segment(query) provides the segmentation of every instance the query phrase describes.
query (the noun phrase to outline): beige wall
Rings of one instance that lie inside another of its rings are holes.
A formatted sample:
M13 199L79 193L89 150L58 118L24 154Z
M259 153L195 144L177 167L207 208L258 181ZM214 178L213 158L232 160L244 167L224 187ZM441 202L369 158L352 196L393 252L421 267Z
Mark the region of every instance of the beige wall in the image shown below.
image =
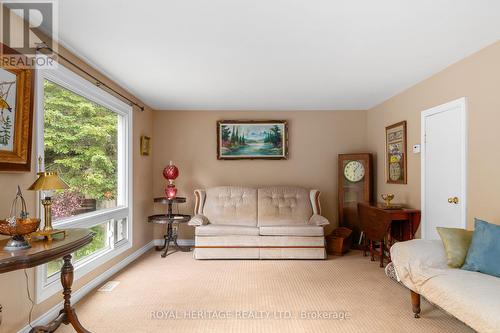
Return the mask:
M139 145L140 135L152 135L153 111L148 107L144 112L134 111L133 118L134 123L133 134L133 174L134 178L133 247L119 256L85 276L74 284L74 291L90 281L136 250L140 248L152 240L153 229L146 222L152 210L152 194L153 190L151 173L153 158L139 155ZM8 272L0 275L0 303L3 307L3 322L0 328L0 333L8 333L16 331L27 325L30 306L26 291L26 284L23 271ZM0 217L7 216L18 185L23 189L29 211L34 214L36 210L36 194L25 190L36 179L35 168L35 161L36 147L33 139L32 172L28 173L10 173L0 172ZM65 49L60 46L59 51L66 57L79 64L88 71L123 94L141 104L143 103L95 70L88 66ZM42 303L35 306L32 319L35 319L47 311L63 299L60 295L56 295ZM34 283L34 269L27 270L29 278L29 286L32 298L35 294Z
M297 185L309 188L317 188L322 191L321 201L324 215L334 224L328 228L327 233L337 224L337 154L349 152L363 152L365 147L366 117L365 111L300 111L287 112L215 111L155 111L154 122L153 154L154 160L154 196L161 196L165 182L162 176L162 169L172 160L180 169L180 175L176 182L180 195L188 197L188 203L180 206L182 212L192 214L194 202L193 189L219 185L237 184L254 186L265 185ZM289 121L289 148L290 156L288 160L253 160L219 161L216 157L216 121L224 119L283 119ZM181 231L180 238L192 238L192 228L186 226ZM164 231L157 227L155 235L159 239ZM155 210L159 211L163 208L157 205Z
M500 42L498 42L451 66L428 79L403 92L367 112L367 148L377 154L376 173L377 193L396 193L396 201L407 203L414 207L420 208L420 155L413 154L411 148L413 144L420 143L420 112L427 109L461 97L467 97L468 105L468 134L469 138L468 161L468 228L473 228L473 217L480 217L500 225L500 207L499 203L500 175L498 171L500 163L500 154L497 145L500 141ZM406 119L408 127L408 185L394 185L385 183L384 166L384 127L389 125Z

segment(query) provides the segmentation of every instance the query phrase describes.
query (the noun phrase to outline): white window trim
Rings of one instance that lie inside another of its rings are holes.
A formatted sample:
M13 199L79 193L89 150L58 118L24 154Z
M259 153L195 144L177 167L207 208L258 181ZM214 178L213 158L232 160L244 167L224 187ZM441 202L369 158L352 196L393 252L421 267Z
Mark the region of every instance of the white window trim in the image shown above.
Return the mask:
M44 155L44 80L49 80L71 91L113 111L120 115L119 119L125 122L125 126L118 126L118 140L127 140L126 145L118 144L118 147L127 147L122 154L123 161L119 164L118 173L124 175L118 177L118 195L116 208L106 209L93 213L88 213L63 219L54 223L54 227L67 228L90 227L114 219L127 218L127 239L111 245L111 248L98 252L92 260L85 260L75 266L74 277L75 281L92 271L101 265L131 248L133 243L133 132L133 111L132 107L61 65L54 69L37 69L35 74L36 78L35 100L36 104L36 136L37 168L39 172L38 157ZM37 305L58 292L63 291L59 278L60 274L56 274L47 279L47 264L36 267L36 299ZM43 211L40 207L40 195L37 199L37 213L43 220Z

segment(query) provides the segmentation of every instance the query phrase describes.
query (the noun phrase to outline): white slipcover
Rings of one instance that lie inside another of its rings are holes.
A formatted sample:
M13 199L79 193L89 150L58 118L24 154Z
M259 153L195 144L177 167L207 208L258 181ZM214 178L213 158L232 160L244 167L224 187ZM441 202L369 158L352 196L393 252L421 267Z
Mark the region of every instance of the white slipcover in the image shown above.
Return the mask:
M391 249L391 257L399 280L407 287L443 309L475 330L482 333L500 333L500 278L495 277L477 272L472 272L447 266L447 260L443 244L440 240L418 240L409 241L396 243Z

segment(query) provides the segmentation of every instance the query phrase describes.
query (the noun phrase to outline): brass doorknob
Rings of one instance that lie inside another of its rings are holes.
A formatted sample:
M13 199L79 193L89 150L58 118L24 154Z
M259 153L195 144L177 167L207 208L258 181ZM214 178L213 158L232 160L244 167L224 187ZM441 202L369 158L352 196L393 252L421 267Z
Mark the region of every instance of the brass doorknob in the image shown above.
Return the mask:
M456 204L460 203L459 202L459 198L457 197L451 197L447 199L449 200L448 201L451 205L451 203Z

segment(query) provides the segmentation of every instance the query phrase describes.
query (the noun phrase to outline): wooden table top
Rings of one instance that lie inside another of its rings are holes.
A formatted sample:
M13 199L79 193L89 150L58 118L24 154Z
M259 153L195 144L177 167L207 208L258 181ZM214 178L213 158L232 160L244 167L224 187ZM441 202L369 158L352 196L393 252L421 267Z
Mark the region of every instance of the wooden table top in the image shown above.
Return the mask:
M0 240L0 273L38 266L72 253L86 245L92 242L94 233L88 229L67 229L65 238L60 240L46 241L31 241L31 248L23 250L13 251L6 251L2 249L6 244L9 239Z
M409 213L416 213L420 212L420 210L412 208L407 207L403 204L394 204L395 207L391 208L387 208L384 203L376 202L368 203L360 202L359 204L390 213L402 213L400 212Z

